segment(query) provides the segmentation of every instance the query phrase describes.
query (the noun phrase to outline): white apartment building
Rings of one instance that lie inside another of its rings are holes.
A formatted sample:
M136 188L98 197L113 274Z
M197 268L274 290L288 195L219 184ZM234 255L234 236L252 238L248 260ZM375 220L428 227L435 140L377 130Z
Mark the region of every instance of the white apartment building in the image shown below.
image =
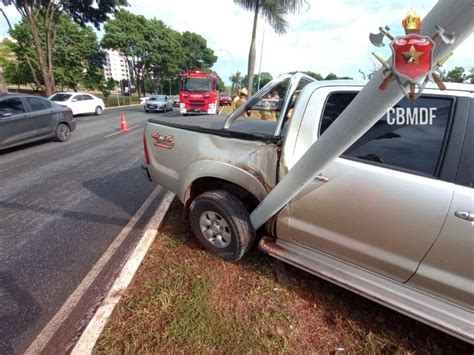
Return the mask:
M104 75L106 80L111 78L116 81L126 80L130 80L130 73L128 63L125 56L121 55L119 52L112 50L106 50L106 57L104 67Z

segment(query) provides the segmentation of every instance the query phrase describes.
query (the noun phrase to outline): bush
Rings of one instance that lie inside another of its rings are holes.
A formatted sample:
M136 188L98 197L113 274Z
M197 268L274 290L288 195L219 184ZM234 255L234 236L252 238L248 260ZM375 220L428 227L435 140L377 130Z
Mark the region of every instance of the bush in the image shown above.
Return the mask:
M139 104L140 102L139 98L135 96L120 96L122 95L117 96L113 94L107 98L103 98L106 107L114 107L127 105L132 104Z

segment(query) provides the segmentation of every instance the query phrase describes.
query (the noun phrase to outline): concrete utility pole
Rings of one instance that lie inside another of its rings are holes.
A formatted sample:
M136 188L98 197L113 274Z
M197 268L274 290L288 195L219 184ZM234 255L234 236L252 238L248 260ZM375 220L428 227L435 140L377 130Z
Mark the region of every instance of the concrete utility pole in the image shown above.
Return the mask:
M403 93L398 85L394 81L382 92L378 86L384 81L383 70L379 70L344 111L315 143L309 149L250 215L254 229L258 229L268 220L301 192L322 170L329 163L339 156L356 141L384 114L403 97ZM451 33L455 32L456 40L451 44L446 44L441 41L437 41L433 54L433 64L447 55L462 43L472 32L472 15L473 9L472 0L440 0L421 22L421 35L432 35L436 30L437 25L441 26Z

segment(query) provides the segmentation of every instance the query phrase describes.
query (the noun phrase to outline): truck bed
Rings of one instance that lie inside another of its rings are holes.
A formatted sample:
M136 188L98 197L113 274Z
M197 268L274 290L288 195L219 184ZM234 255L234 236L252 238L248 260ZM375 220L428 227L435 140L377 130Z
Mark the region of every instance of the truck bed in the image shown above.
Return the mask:
M210 134L233 138L255 140L273 140L277 121L264 121L247 118L249 119L240 118L233 123L231 129L227 130L223 128L227 116L217 115L200 115L198 116L182 116L176 117L162 116L149 119L148 122L176 128L186 130Z

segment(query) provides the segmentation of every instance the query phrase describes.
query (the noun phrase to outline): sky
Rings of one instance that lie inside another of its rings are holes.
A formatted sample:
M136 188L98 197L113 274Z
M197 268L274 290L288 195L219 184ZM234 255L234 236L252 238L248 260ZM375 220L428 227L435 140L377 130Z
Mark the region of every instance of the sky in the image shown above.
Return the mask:
M269 25L260 18L257 30L257 60L255 73L259 73L261 57L261 71L270 72L274 77L290 71L309 70L320 73L324 76L332 72L340 76L347 76L357 79L363 79L360 71L368 73L381 65L370 55L373 50L387 60L390 56L390 47L376 48L369 42L369 34L378 32L378 27L388 25L393 35L404 35L401 20L411 7L423 18L435 4L436 0L405 1L401 0L307 0L308 5L298 13L287 16L289 26L286 34L281 36L275 34ZM144 0L129 0L129 11L150 18L154 17L163 21L175 30L196 32L203 36L218 57L213 69L229 84L229 77L238 70L245 75L247 71L247 61L251 35L253 17L251 13L242 9L231 0L175 0L171 2ZM474 37L472 34L469 39L459 47L443 68L449 70L456 66L462 66L467 69L474 66L473 53ZM13 23L19 20L19 16L11 6L5 10ZM0 16L0 37L7 35L7 26L4 18ZM262 36L264 38L262 51Z

